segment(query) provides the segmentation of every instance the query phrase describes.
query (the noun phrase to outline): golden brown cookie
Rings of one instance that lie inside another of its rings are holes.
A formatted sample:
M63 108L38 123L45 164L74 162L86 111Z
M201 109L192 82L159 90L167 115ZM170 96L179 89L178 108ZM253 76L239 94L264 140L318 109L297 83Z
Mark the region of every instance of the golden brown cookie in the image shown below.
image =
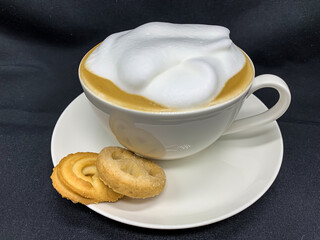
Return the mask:
M99 176L102 181L116 192L134 198L146 198L155 196L162 192L166 182L166 177L162 168L153 162L138 156L132 152L119 147L106 147L100 152L96 163Z
M120 194L115 192L107 186L99 179L96 167L96 161L98 154L96 153L80 153L70 154L61 160L58 165L54 168L52 176L51 176L54 188L64 197L68 198L74 202L79 202L85 204L95 203L107 201L108 202L114 202L123 196Z
M52 183L54 187L62 196L63 197L68 199L75 203L79 203L78 202L86 205L87 204L97 203L97 200L83 197L69 189L64 186L59 179L57 173L57 168L54 168L53 171L52 176L51 174Z

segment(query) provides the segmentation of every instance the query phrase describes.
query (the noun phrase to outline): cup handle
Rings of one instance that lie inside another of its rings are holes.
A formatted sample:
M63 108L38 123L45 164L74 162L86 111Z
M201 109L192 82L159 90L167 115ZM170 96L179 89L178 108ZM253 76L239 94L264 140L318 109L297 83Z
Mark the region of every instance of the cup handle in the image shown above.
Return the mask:
M279 99L277 103L273 107L266 111L262 113L252 116L237 120L235 120L232 124L226 131L223 135L237 132L251 128L269 123L277 119L283 115L288 108L290 104L291 100L291 96L290 91L286 83L280 77L270 74L266 74L258 76L254 80L252 86L247 95L247 97L257 90L263 88L273 88L277 90L279 94Z

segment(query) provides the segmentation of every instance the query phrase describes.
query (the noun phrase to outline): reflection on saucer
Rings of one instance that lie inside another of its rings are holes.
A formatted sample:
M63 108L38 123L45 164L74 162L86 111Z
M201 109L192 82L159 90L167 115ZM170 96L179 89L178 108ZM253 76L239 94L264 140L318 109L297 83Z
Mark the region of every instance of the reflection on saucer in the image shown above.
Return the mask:
M126 116L122 114L117 113L113 113L110 115L109 122L110 128L113 133L117 138L118 142L130 150L138 154L148 157L153 158L157 158L162 157L165 153L165 149L161 142L157 139L151 134L143 129L139 128L135 126L131 119Z

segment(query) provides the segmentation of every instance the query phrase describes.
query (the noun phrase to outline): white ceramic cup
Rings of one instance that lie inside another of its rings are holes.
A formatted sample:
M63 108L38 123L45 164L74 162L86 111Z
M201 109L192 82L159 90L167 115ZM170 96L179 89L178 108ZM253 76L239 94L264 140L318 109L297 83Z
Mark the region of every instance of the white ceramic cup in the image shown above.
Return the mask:
M124 108L120 106L114 105L96 96L88 89L80 78L81 84L87 98L100 121L109 134L113 134L121 145L132 151L145 157L162 160L176 159L186 157L196 153L204 149L210 145L223 135L241 131L271 122L282 116L289 106L291 99L291 95L287 84L280 78L274 75L266 74L254 78L249 86L242 94L235 98L224 103L191 111L181 112L145 112ZM279 94L279 101L270 109L257 115L238 120L235 119L242 105L247 97L257 90L262 88L273 88L277 90ZM253 65L250 59L253 70Z

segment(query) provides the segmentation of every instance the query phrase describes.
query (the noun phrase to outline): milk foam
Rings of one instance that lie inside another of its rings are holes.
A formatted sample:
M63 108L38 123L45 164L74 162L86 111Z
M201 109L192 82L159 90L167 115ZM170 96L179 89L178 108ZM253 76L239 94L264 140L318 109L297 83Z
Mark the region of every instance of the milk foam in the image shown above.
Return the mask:
M116 33L109 36L92 52L85 63L85 67L90 71L99 76L110 80L121 89L129 93L142 96L167 107L179 109L195 108L207 103L217 96L228 80L243 68L246 60L240 49L235 46L229 37L229 31L226 27L190 24L175 24L154 22L145 24L132 30Z

